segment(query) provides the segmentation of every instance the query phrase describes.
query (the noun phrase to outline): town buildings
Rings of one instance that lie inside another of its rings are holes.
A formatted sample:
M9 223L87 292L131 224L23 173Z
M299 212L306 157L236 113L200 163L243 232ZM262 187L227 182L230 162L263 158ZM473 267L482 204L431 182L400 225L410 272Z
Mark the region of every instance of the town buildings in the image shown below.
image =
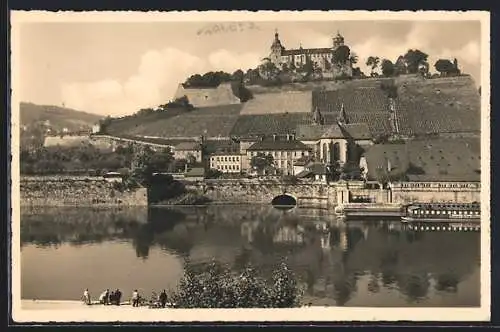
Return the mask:
M260 154L267 155L271 155L273 158L273 166L284 175L294 175L294 163L300 159L311 154L311 149L303 143L295 139L294 135L288 134L290 135L282 136L274 135L271 137L263 137L261 141L255 143L247 149L247 158L250 160Z

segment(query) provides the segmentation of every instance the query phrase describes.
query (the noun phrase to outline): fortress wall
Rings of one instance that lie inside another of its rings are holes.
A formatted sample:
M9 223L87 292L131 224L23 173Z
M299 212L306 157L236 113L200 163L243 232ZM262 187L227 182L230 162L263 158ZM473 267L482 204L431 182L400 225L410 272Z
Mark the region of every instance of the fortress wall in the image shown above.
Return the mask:
M221 84L216 88L185 88L180 84L175 94L175 98L180 98L186 96L191 104L195 107L207 107L225 105L238 104L240 103L240 99L234 95L230 84Z

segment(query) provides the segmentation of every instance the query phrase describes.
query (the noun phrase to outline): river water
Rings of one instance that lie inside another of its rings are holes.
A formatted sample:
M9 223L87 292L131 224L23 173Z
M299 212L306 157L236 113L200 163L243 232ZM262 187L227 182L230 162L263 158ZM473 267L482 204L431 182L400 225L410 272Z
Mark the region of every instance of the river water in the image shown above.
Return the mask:
M78 300L86 287L95 298L103 289L121 289L126 299L135 288L147 298L154 291L174 289L183 273L183 262L187 258L196 263L209 262L214 258L236 271L250 263L266 276L284 259L291 267L305 288L304 302L316 305L347 306L424 306L451 307L480 305L480 232L426 231L416 232L404 229L398 221L356 221L345 224L337 220L331 210L303 208L281 211L269 206L210 206L204 207L105 209L75 208L21 208L21 287L23 299L58 300Z

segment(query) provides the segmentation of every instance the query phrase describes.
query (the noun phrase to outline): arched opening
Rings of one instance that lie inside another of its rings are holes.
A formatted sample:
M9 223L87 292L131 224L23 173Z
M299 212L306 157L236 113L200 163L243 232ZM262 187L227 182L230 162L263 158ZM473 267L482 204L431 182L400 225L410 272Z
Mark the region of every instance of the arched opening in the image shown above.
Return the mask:
M277 196L273 198L271 204L276 207L292 207L297 205L297 201L296 198L290 195L286 194L282 194Z
M328 147L327 143L324 143L323 146L322 156L322 160L323 162L327 162L328 160Z
M340 146L338 142L337 142L333 144L333 161L339 161L340 159Z

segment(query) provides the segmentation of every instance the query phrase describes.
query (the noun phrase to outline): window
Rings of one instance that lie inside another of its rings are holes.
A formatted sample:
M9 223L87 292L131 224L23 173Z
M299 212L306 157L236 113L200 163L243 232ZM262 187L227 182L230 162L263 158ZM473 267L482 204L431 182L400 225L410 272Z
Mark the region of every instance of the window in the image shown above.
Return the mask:
M220 161L220 157L218 157L215 159L219 162Z

